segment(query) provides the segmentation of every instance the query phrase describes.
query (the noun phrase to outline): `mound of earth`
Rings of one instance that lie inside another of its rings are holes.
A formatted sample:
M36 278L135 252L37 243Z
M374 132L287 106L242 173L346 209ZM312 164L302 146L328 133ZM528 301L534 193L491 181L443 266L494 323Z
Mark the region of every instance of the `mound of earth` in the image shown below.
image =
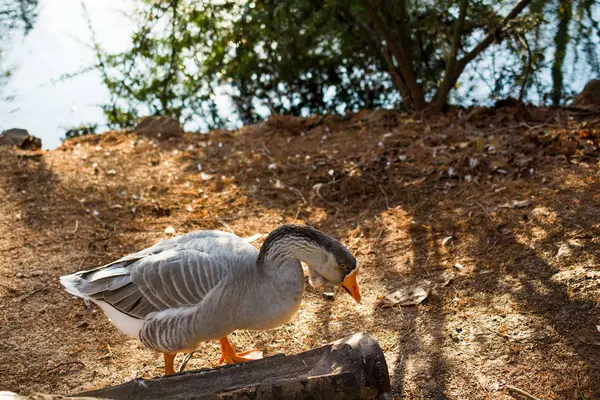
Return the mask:
M361 330L378 339L389 364L395 397L409 399L507 399L510 385L545 399L599 398L600 394L600 308L600 115L592 111L529 108L522 105L452 112L428 119L389 111L366 111L351 115L306 118L280 117L235 131L213 131L208 134L186 133L161 141L131 132L112 132L69 140L56 150L36 154L0 147L0 255L0 389L18 392L72 393L116 384L138 377L150 377L162 374L162 356L121 335L98 309L68 295L57 282L60 275L103 264L169 236L199 229L230 230L241 236L263 235L284 222L308 223L341 239L359 259L363 304L356 306L346 294L323 295L307 285L304 302L298 314L282 328L263 332L238 332L231 337L238 349L263 348L267 355L298 353ZM186 368L214 367L219 358L218 343L203 343Z

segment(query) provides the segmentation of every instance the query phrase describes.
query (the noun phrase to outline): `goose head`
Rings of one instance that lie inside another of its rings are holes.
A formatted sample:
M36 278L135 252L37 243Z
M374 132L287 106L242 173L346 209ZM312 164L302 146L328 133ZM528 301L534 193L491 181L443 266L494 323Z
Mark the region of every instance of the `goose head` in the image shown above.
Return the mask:
M336 285L348 293L359 304L361 300L361 296L357 281L358 263L352 254L342 245L338 242L334 240L329 246L323 246L320 251L310 260L305 261L308 267L309 277L309 282L313 287L320 288L332 285Z
M278 263L276 259L280 260L293 258L305 263L309 269L309 282L314 288L330 284L337 285L348 293L356 302L360 302L361 297L357 281L358 265L357 261L347 248L335 239L309 226L292 224L281 226L269 234L262 247L258 258L259 264Z

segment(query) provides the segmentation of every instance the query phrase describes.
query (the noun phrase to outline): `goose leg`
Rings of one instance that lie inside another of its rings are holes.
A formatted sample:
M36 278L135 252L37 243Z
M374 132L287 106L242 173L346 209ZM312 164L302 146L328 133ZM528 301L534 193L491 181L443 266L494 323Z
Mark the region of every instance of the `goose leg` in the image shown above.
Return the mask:
M256 350L251 350L239 353L236 353L233 347L226 336L219 340L221 348L222 355L219 361L219 364L226 362L227 364L231 364L244 362L261 359L264 357L262 351Z
M168 353L164 353L165 374L165 376L170 375L175 373L174 366L174 360L176 356L177 353L172 354Z

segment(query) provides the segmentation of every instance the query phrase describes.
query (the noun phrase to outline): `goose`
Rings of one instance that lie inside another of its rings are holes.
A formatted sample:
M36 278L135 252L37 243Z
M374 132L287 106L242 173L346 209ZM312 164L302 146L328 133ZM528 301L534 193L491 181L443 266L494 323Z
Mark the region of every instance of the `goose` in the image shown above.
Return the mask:
M97 304L117 328L126 335L140 340L146 347L164 353L165 376L174 373L174 358L178 352L193 352L201 341L219 340L222 354L219 363L241 363L262 358L262 351L253 350L237 353L228 339L228 335L237 330L263 330L275 328L290 320L300 306L304 287L304 277L301 261L308 265L309 281L313 286L338 285L349 293L358 304L361 298L357 281L358 264L354 256L339 241L307 225L287 224L279 227L268 235L259 251L247 241L231 233L213 230L201 230L174 237L100 267L60 277L60 282L69 293Z

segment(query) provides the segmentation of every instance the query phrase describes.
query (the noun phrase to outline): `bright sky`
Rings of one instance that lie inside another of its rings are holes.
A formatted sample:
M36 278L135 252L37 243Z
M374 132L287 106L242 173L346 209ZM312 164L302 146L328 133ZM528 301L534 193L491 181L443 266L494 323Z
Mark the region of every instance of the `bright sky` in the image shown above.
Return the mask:
M67 81L54 84L52 82L65 73L73 72L94 63L94 53L87 47L91 42L90 33L83 14L80 0L39 0L39 16L34 28L24 39L14 42L8 54L7 64L15 67L14 74L8 85L2 92L2 97L15 95L14 102L0 102L0 130L16 127L26 129L32 134L42 139L44 148L55 148L67 129L82 123L93 122L103 123L104 119L101 109L96 105L108 99L108 91L102 86L98 72L92 72ZM121 12L133 9L133 0L86 0L87 5L98 40L104 48L113 51L126 50L133 26Z

